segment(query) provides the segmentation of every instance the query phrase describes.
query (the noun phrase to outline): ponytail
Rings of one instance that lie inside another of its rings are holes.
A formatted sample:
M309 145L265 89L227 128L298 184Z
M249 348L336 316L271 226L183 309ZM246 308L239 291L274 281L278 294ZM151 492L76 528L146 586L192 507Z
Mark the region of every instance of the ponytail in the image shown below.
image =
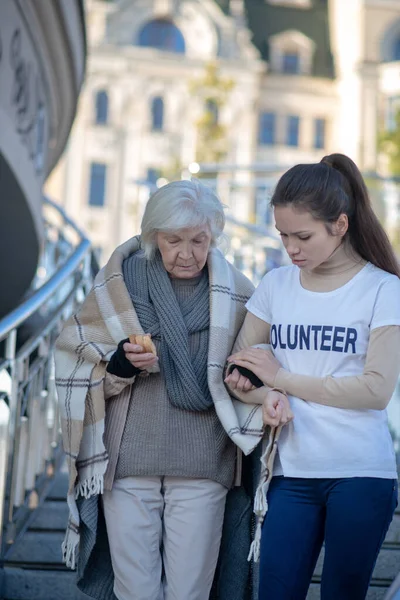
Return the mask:
M323 158L321 162L338 171L343 177L352 206L352 210L349 216L349 229L348 233L352 246L361 257L387 272L400 276L400 268L392 247L386 233L373 210L368 191L362 175L355 163L348 157L342 154L336 153Z
M320 163L295 165L280 178L271 200L272 207L291 204L309 211L316 219L323 221L328 225L335 223L341 214L347 214L349 223L348 236L354 249L363 259L388 272L400 276L400 268L392 247L384 230L377 218L373 210L366 185L360 172L355 163L345 155L336 153L323 158Z

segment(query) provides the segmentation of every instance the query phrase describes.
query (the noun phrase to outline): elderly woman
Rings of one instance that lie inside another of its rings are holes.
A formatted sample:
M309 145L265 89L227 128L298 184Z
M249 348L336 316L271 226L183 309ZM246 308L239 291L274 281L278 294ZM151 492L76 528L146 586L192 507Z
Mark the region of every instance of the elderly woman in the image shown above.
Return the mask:
M237 445L248 455L262 437L261 409L232 400L223 384L223 368L245 315L245 304L254 289L251 283L231 265L215 247L225 225L223 206L212 191L197 181L177 181L162 187L150 198L143 217L141 234L119 247L96 278L95 285L78 313L69 319L57 343L56 362L57 382L62 414L63 437L70 473L69 505L71 514L63 548L66 564L75 567L76 551L79 545L78 586L94 598L111 598L120 600L208 600L218 557L227 491L233 486ZM155 346L150 353L146 348L130 336L149 333Z

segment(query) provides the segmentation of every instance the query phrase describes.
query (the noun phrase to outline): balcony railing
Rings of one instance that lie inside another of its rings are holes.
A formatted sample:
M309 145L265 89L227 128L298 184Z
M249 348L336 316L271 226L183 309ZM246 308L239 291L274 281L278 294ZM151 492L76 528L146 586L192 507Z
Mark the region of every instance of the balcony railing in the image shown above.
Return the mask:
M59 206L46 199L43 208L46 234L46 244L31 294L15 310L0 321L0 557L5 556L9 547L25 529L33 510L40 502L50 478L57 467L57 461L61 456L59 418L54 379L53 347L63 323L82 301L92 284L91 253L90 242Z

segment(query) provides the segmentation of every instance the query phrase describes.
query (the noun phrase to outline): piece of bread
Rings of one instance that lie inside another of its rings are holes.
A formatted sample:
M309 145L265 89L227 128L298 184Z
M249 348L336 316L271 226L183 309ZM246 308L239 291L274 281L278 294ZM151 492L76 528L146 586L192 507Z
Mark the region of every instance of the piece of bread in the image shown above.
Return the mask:
M154 344L151 339L151 336L146 334L147 335L130 335L129 338L130 343L141 346L143 348L142 353L151 353L157 356L156 348Z

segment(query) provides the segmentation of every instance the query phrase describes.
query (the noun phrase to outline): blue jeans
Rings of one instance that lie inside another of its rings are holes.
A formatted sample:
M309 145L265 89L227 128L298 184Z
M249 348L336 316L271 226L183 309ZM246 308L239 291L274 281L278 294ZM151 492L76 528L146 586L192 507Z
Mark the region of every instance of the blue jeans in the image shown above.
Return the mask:
M364 600L375 563L397 505L397 480L374 478L306 479L279 476L272 479L268 493L268 510L263 527L261 543L259 600L305 600L322 544L325 541L325 556L322 574L321 591L321 600Z

